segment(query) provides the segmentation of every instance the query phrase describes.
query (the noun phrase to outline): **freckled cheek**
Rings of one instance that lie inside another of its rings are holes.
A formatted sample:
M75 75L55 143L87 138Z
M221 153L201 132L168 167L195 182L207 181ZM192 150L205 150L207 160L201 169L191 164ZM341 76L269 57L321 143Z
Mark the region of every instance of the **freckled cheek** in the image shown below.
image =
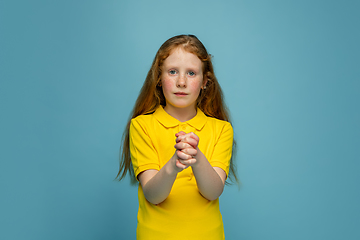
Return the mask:
M165 80L162 80L162 84L164 87L164 88L168 89L172 88L174 84L172 80L167 79L163 79Z
M163 80L162 78L162 88L165 95L166 95L166 93L172 92L172 90L174 86L174 82L172 80L164 78Z
M192 81L194 82L190 82L189 87L192 91L200 91L201 86L201 82L197 81Z

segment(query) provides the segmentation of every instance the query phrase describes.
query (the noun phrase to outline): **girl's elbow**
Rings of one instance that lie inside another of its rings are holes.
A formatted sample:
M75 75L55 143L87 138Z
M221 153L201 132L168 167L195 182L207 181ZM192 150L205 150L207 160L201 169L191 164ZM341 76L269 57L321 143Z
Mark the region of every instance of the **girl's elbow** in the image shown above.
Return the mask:
M157 198L148 196L144 194L147 201L152 204L155 205L157 205L163 202L166 198L164 199Z
M221 195L213 195L215 196L211 196L205 197L205 198L210 201L214 201L218 199L220 196Z
M147 199L148 202L154 205L157 205L161 203L162 202L164 201L160 201L152 200Z
M223 191L219 191L221 192L217 192L210 194L201 194L203 197L210 201L213 201L219 198L221 195Z
M216 201L214 200L218 199L218 197L214 198L216 197L212 198L206 198L210 201Z

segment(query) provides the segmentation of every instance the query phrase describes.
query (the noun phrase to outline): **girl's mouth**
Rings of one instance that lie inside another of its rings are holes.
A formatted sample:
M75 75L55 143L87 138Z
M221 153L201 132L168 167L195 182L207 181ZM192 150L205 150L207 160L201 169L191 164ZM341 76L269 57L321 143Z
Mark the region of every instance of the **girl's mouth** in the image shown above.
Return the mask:
M178 96L185 96L189 94L182 92L181 92L176 92L175 95Z

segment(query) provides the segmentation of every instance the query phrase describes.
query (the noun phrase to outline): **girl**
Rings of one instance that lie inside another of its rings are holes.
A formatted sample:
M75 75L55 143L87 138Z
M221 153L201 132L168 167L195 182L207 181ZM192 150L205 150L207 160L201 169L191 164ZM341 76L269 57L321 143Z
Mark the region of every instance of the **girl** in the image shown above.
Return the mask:
M117 177L121 180L129 172L133 182L139 181L138 195L139 203L137 234L137 239L141 240L150 239L201 239L214 240L224 239L223 223L219 208L219 197L223 190L226 179L229 173L230 179L237 181L234 164L231 157L234 143L233 138L233 130L223 100L221 89L215 76L210 56L201 42L194 35L180 35L169 39L160 48L157 53L141 90L124 134L120 169Z

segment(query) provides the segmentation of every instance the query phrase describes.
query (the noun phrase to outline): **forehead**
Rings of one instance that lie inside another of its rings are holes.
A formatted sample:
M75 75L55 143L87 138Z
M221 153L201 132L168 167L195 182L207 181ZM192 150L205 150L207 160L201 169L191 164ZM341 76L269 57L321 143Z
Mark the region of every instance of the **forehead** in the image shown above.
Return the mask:
M176 48L171 51L169 56L164 60L163 65L165 67L178 67L182 66L186 67L201 68L202 66L202 62L198 57L198 56L185 50L182 48Z

